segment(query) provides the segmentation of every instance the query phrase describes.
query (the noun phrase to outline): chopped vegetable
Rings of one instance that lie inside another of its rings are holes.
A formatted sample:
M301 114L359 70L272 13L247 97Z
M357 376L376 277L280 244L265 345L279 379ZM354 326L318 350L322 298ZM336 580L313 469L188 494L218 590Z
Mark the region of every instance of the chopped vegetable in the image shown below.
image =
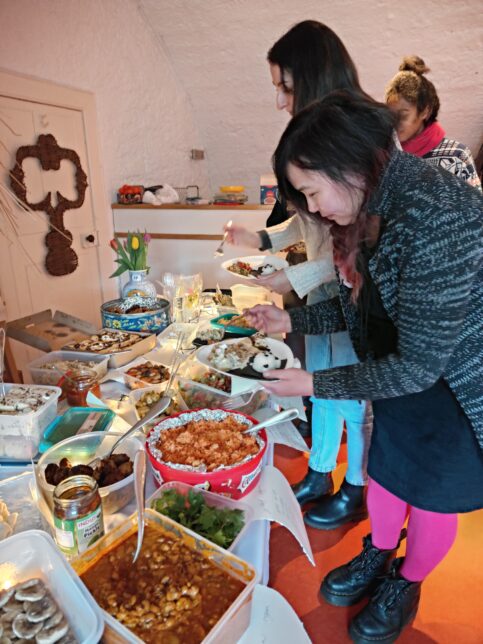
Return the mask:
M223 508L218 508L208 505L201 493L190 490L186 496L173 489L163 492L161 497L153 501L152 508L158 512L170 518L220 546L226 549L232 544L244 525L244 515L242 510Z

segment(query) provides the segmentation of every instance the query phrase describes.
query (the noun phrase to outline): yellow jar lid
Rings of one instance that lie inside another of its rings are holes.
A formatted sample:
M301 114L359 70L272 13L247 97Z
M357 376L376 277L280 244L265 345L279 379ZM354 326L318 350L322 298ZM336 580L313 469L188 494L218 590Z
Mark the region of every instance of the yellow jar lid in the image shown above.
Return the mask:
M219 188L221 193L240 193L244 191L246 187L242 186L220 186Z

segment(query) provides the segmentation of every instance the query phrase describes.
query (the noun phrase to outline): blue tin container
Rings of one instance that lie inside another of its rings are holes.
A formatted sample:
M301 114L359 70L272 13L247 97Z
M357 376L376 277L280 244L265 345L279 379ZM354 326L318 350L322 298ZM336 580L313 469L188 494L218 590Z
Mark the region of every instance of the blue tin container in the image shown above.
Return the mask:
M168 301L160 298L144 298L137 296L109 301L101 305L102 327L126 331L159 333L167 327L170 323L170 305ZM136 307L144 309L143 311L138 313L129 311L136 311Z

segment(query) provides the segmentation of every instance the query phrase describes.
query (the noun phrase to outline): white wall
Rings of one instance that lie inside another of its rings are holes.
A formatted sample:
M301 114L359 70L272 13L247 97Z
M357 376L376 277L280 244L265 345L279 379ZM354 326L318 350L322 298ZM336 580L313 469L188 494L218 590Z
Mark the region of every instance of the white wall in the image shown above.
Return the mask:
M270 156L287 121L287 115L275 111L275 99L266 61L266 54L271 45L297 21L315 19L326 23L341 37L358 67L363 87L376 98L383 99L385 85L396 72L403 55L419 54L433 71L429 77L435 84L441 100L440 120L448 135L468 144L475 153L483 140L483 6L480 0L140 0L155 28L164 40L179 78L189 93L207 151L212 188L221 184L244 183L249 186L252 198L258 198L257 182L259 175L269 170Z
M189 160L190 149L202 145L189 100L158 37L146 23L133 0L0 0L0 67L94 92L97 106L101 154L109 202L114 199L116 189L124 183L142 183L146 185L165 182L177 185L198 184L207 190L207 163Z
M450 137L458 138L477 152L482 140L483 126L482 39L481 0L297 0L111 0L0 0L0 66L95 92L99 118L101 152L110 200L118 186L125 182L168 182L179 186L197 182L209 196L222 184L244 183L248 188L251 202L258 200L258 176L270 170L270 156L289 117L275 110L275 98L265 58L268 48L294 23L309 18L324 21L339 34L359 68L363 88L381 100L386 82L393 76L403 55L419 54L434 71L430 76L439 91L442 107L439 119ZM204 146L206 161L189 161L189 149Z

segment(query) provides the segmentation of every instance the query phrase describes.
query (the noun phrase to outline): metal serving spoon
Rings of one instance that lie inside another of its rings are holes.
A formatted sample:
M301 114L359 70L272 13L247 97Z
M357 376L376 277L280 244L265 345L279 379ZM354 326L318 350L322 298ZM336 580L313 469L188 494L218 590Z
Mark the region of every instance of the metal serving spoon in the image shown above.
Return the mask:
M256 433L260 430L285 421L290 421L295 419L299 417L299 411L295 408L290 408L276 414L270 418L257 424L242 432L244 434L251 434Z

